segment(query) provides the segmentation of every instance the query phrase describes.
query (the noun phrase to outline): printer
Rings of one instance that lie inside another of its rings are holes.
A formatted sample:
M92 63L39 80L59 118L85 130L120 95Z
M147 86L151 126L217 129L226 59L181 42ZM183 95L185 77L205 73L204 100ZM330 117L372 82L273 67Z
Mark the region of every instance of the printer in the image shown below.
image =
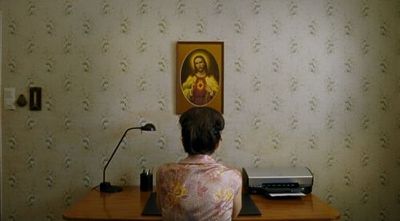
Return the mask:
M306 167L273 167L269 168L243 168L243 180L244 190L250 193L259 193L271 197L301 196L304 196L312 191L313 179L313 175L311 171Z

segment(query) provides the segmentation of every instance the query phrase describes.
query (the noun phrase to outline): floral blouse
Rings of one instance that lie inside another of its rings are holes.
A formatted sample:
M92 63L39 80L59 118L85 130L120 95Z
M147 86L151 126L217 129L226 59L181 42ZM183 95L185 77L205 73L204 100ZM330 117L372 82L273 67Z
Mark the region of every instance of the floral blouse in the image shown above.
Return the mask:
M209 221L214 220L222 221L227 220L232 220L233 204L233 200L236 195L241 193L242 180L240 172L235 169L229 168L217 162L211 157L207 155L194 155L182 160L178 163L171 163L163 165L158 169L156 179L157 188L156 189L163 220L205 220Z

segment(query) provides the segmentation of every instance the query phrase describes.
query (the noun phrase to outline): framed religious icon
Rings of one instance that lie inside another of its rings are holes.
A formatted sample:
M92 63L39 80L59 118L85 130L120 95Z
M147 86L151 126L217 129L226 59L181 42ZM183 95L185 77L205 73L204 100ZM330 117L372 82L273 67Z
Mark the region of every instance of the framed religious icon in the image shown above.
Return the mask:
M179 114L194 106L206 106L211 107L223 113L223 91L224 69L224 42L196 42L178 41L176 49L177 50L176 59L176 113Z

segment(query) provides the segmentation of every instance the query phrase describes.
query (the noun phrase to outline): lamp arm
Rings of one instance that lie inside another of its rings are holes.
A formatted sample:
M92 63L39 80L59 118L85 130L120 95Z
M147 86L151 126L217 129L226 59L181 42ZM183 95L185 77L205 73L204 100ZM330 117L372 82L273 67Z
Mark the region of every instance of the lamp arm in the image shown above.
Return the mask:
M108 166L116 152L120 145L124 137L126 136L127 132L133 129L141 129L141 127L133 127L129 128L125 131L123 135L119 141L119 142L111 155L111 156L108 160L103 170L103 184L105 181L105 172Z

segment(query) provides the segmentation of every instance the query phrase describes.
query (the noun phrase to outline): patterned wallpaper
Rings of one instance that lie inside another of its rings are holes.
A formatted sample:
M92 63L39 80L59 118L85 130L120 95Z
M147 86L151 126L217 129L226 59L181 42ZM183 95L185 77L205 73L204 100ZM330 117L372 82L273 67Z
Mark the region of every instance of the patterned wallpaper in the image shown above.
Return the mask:
M176 161L185 156L180 143L179 127L175 113L175 45L178 40L195 41L223 41L225 45L224 116L227 122L221 146L215 155L218 160L238 167L307 166L315 173L315 183L313 193L341 211L342 220L400 220L400 2L388 0L305 0L299 1L219 0L2 0L3 30L2 88L15 86L17 94L28 95L29 86L42 86L43 102L42 111L29 111L28 107L19 107L14 111L2 110L3 130L2 220L61 220L62 211L80 198L91 188L101 183L103 166L126 128L152 121L157 127L157 133L144 133L129 131L107 172L107 179L115 184L126 185L138 184L138 174L142 168L155 168L165 162Z

